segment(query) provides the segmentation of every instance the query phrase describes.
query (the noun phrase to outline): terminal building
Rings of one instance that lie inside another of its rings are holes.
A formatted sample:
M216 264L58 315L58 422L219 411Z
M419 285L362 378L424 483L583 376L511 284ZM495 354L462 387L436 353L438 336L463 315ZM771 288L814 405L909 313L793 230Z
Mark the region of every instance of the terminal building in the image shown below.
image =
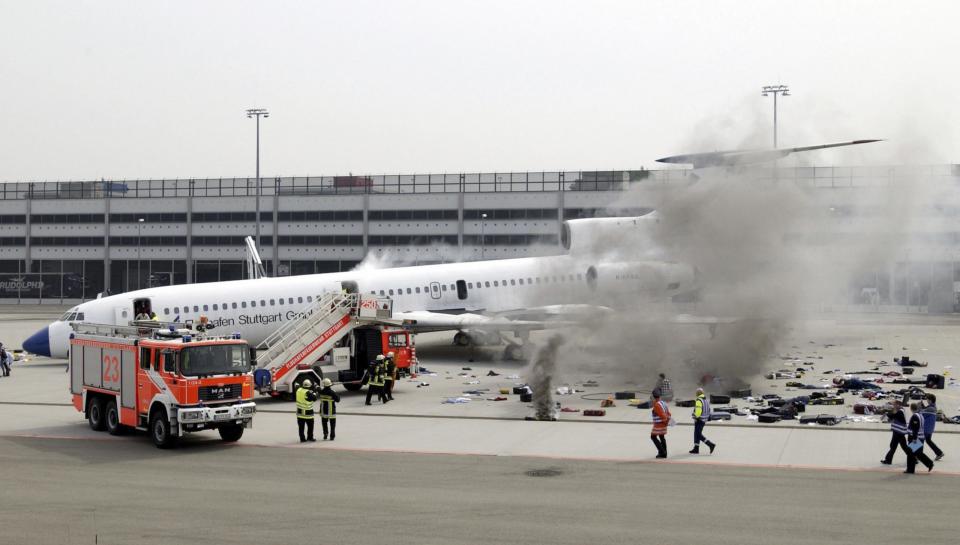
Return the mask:
M665 188L697 181L689 170L640 170L626 171L590 171L263 178L259 185L254 178L0 183L0 303L69 303L152 286L242 279L244 275L245 236L258 236L261 255L269 275L298 275L351 270L367 257L384 265L406 265L561 254L560 235L563 220L591 217L641 215L656 208ZM904 182L942 189L945 197L923 212L930 224L911 226L911 246L863 272L840 300L822 303L911 306L932 312L960 312L960 195L950 200L960 184L958 164L920 167L806 167L766 169L764 178L813 188L814 201L835 217L819 237L837 244L857 244L858 236L879 221L897 221L897 217L879 217L883 209L862 206L874 188Z

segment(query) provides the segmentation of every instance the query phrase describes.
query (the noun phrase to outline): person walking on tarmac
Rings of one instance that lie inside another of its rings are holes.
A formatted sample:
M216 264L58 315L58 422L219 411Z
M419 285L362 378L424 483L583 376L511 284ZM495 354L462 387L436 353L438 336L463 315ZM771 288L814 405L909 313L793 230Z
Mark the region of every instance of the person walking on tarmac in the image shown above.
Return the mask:
M652 405L653 427L650 436L658 451L656 458L667 458L667 444L666 440L667 428L671 418L671 415L666 403L661 398L661 390L655 389L652 393L654 401Z
M394 360L395 354L391 351L386 356L384 362L384 392L387 400L393 400L392 392L396 377L397 368Z
M371 362L368 368L368 386L366 400L366 405L371 405L371 397L375 392L379 401L384 404L388 401L383 392L384 381L383 376L383 367L384 355L381 354L377 356L375 361Z
M912 403L910 407L912 414L908 425L909 435L907 467L904 473L911 474L915 473L916 464L918 460L926 466L928 471L933 471L934 463L923 451L923 444L925 440L924 431L924 418L920 411L920 405L917 403Z
M703 430L711 415L711 408L708 400L702 388L698 388L696 392L696 397L693 414L694 424L694 444L693 449L688 452L691 454L699 454L699 449L701 440L709 448L711 455L714 451L716 444L707 439L703 434Z
M302 382L301 387L296 390L297 419L300 442L315 442L314 433L314 404L317 399L317 395L314 391L312 382L308 379ZM305 426L307 433L305 437L304 430Z
M932 436L934 432L937 419L938 412L936 404L936 396L932 393L926 393L926 401L923 406L922 415L924 419L924 430L925 442L935 454L935 461L940 461L944 455L943 451L932 441Z
M892 464L893 457L898 446L910 457L910 451L906 439L906 435L908 431L906 418L899 400L892 400L892 410L886 415L889 421L892 436L887 454L880 462L885 465Z
M324 388L319 392L320 412L323 435L325 441L328 437L329 430L329 438L331 441L335 440L336 420L336 403L340 403L340 396L332 390L332 381L328 378L324 378L322 383Z

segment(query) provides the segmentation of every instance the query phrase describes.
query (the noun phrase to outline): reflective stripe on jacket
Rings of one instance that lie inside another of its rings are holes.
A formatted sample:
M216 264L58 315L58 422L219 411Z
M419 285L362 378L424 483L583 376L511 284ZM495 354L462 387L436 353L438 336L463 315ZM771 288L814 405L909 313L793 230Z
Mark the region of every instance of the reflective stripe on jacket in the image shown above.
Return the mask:
M923 426L923 417L920 413L916 413L911 416L909 427L909 431L911 440L918 440L922 442L925 441L925 438Z
M384 386L383 373L382 366L379 364L375 364L370 367L370 372L369 385L376 386Z
M319 397L320 407L320 414L322 418L336 418L336 403L340 401L339 396L334 392L331 387L325 387L320 393Z
M712 412L709 402L705 396L702 395L697 397L693 414L694 419L708 421Z
M296 393L297 417L301 419L314 419L314 411L313 406L317 396L310 390L301 386Z
M665 435L667 432L667 428L670 418L670 412L665 401L659 400L653 404L652 408L653 420L653 428L651 432L652 435Z
M893 433L902 435L906 435L909 431L907 424L905 415L902 409L898 409L890 418L890 428Z

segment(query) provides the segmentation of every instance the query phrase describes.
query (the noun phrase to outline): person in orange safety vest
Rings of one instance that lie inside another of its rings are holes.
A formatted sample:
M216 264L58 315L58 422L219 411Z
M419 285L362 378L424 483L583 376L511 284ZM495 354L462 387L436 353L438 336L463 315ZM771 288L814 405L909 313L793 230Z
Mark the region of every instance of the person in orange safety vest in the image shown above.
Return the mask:
M652 409L653 425L651 432L651 439L657 448L658 452L656 458L667 458L667 444L666 440L667 428L671 419L671 415L668 406L661 398L661 393L659 389L655 389L652 393L653 397Z

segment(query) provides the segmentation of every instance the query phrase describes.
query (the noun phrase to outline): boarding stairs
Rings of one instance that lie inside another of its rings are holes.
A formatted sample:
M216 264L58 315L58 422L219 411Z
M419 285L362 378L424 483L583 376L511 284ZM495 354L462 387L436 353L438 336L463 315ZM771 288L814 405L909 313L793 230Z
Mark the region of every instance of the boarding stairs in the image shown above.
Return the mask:
M293 382L299 374L298 370L310 368L312 363L332 349L340 340L358 326L376 323L392 318L392 303L390 299L355 293L329 292L315 298L314 302L302 310L298 317L288 321L258 345L256 381L262 394L269 390L293 393ZM269 380L265 379L261 369L269 371Z

